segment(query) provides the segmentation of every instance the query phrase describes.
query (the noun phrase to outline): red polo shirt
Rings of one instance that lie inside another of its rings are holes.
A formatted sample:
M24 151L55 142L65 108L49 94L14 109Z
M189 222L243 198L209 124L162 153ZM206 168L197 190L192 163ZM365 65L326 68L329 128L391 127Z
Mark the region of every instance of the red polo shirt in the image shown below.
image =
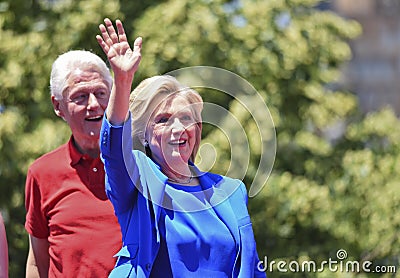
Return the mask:
M74 146L71 138L68 143L45 155L36 160L29 168L26 183L26 194L25 205L27 210L25 227L28 233L38 238L47 238L50 245L49 249L50 259L49 277L106 277L113 268L115 263L113 256L121 247L121 236L120 229L111 204L105 193L104 182L104 168L100 158L93 159L86 155L82 155Z

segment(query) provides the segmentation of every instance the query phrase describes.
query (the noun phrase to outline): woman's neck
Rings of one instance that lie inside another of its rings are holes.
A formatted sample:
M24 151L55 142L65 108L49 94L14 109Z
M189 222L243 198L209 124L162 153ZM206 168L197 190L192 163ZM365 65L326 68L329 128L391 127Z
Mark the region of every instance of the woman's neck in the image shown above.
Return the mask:
M181 167L174 167L173 169L169 168L163 168L163 173L167 176L169 181L180 184L185 185L197 185L198 183L197 179L193 174L188 164L184 165L181 165Z

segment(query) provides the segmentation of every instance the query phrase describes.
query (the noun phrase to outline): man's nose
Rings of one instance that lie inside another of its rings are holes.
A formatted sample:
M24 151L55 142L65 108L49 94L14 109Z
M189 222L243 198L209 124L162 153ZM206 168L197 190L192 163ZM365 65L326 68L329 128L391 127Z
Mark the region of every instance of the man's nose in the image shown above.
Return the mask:
M90 93L88 97L88 106L87 104L88 109L98 108L96 107L100 106L99 101L96 96L92 93Z

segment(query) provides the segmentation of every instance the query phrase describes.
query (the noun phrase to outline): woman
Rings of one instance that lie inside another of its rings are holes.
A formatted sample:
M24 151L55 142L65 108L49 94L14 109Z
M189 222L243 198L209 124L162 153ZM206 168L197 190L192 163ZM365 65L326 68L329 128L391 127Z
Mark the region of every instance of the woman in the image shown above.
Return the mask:
M245 186L241 181L210 173L200 172L193 163L200 143L202 99L196 91L184 87L172 76L157 76L145 80L135 89L130 98L130 85L140 62L141 38L135 40L133 52L130 48L121 22L116 20L117 34L110 20L105 19L105 25L100 25L101 36L97 36L98 42L107 55L114 73L114 85L102 127L101 149L106 171L106 186L107 194L113 205L121 227L123 242L123 247L117 255L119 260L109 277L266 277L256 267L258 259L252 228L246 205L247 198Z

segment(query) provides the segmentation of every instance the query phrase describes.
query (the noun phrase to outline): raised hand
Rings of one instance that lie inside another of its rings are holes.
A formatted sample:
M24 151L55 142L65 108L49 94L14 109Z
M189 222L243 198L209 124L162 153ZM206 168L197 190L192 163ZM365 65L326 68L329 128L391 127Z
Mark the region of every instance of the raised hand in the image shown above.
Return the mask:
M117 33L110 19L106 18L104 20L104 24L100 24L99 27L101 34L96 36L96 39L106 55L110 63L112 69L117 78L127 78L133 79L133 74L137 71L141 58L142 37L139 37L135 39L133 50L131 48L128 42L126 34L121 21L117 19L115 23L117 29Z
M104 18L104 25L100 23L99 27L101 34L96 36L97 41L107 56L114 74L114 81L109 100L107 110L107 117L111 124L121 124L128 118L129 98L134 75L138 68L141 58L142 39L139 37L135 40L133 50L131 48L129 44L121 20L116 20L115 24L118 32L116 32L112 23L108 18Z

